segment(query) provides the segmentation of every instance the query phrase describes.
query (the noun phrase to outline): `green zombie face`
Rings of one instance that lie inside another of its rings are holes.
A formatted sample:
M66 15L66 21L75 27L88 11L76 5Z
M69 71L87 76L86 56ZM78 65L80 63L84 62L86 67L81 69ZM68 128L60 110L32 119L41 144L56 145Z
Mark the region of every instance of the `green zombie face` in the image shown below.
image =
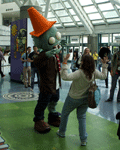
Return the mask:
M51 28L44 33L38 37L33 36L34 42L35 42L35 46L39 47L37 48L39 49L40 48L44 50L42 51L47 51L51 50L58 47L56 46L60 43L61 37L60 31L59 33L56 28L53 26Z

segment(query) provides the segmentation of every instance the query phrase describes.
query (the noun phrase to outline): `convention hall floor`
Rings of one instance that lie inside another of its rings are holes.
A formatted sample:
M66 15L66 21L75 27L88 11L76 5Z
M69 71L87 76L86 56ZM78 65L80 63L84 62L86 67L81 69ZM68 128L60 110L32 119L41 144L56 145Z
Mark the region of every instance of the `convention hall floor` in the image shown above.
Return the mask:
M97 80L97 84L101 91L101 100L98 107L96 109L92 109L88 108L86 120L87 124L88 141L87 146L83 147L80 146L80 142L78 128L78 123L75 110L70 114L67 127L66 136L65 138L59 138L56 134L58 128L51 126L51 131L46 134L39 134L33 130L34 123L33 121L34 113L34 109L36 105L38 97L39 90L37 85L35 83L34 92L30 92L30 88L25 89L23 84L18 83L10 81L9 70L10 72L10 67L4 67L4 73L6 76L2 79L0 76L0 133L0 137L5 140L5 144L9 144L9 149L14 150L83 150L118 150L120 149L119 144L120 146L119 140L117 135L118 123L116 119L116 115L120 110L120 103L117 103L116 96L117 98L118 84L115 90L114 98L114 102L104 102L109 97L109 93L111 85L111 77L109 73L109 87L106 89L104 80ZM61 112L63 104L68 93L72 81L62 81L62 89L60 89L60 98L59 102L57 106L57 111ZM48 111L46 108L45 115L45 121L47 122ZM69 73L72 71L68 69Z

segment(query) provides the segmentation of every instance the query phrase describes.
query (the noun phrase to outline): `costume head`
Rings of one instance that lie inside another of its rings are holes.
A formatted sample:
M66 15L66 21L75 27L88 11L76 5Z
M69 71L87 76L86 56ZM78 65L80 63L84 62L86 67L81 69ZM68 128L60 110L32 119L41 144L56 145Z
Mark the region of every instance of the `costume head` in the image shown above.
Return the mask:
M43 49L44 51L48 51L54 49L56 45L58 45L59 44L61 39L61 35L53 25L57 22L55 21L49 21L44 17L33 7L32 7L28 9L28 12L34 29L34 31L30 33L32 36L34 40L36 46L39 48Z
M102 47L99 52L99 56L103 59L103 57L108 56L109 58L110 52L109 48L103 47Z

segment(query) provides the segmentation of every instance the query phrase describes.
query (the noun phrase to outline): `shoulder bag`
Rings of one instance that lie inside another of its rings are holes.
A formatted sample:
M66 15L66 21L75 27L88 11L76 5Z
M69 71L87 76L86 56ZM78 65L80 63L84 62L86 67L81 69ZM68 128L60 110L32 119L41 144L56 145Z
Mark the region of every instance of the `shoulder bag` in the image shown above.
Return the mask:
M97 107L101 98L101 95L100 90L96 84L95 78L95 74L94 77L94 84L93 82L91 83L89 88L88 91L89 91L88 94L88 104L89 108L92 108L93 109Z

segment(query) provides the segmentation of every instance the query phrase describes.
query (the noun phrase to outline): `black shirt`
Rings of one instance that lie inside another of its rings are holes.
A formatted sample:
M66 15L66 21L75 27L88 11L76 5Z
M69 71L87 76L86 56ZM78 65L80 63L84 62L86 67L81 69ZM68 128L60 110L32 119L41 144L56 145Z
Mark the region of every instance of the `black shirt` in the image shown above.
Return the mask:
M38 56L38 53L37 55L34 51L30 53L29 56L30 59L33 60ZM33 61L32 63L31 61L31 66L32 68L36 68Z

